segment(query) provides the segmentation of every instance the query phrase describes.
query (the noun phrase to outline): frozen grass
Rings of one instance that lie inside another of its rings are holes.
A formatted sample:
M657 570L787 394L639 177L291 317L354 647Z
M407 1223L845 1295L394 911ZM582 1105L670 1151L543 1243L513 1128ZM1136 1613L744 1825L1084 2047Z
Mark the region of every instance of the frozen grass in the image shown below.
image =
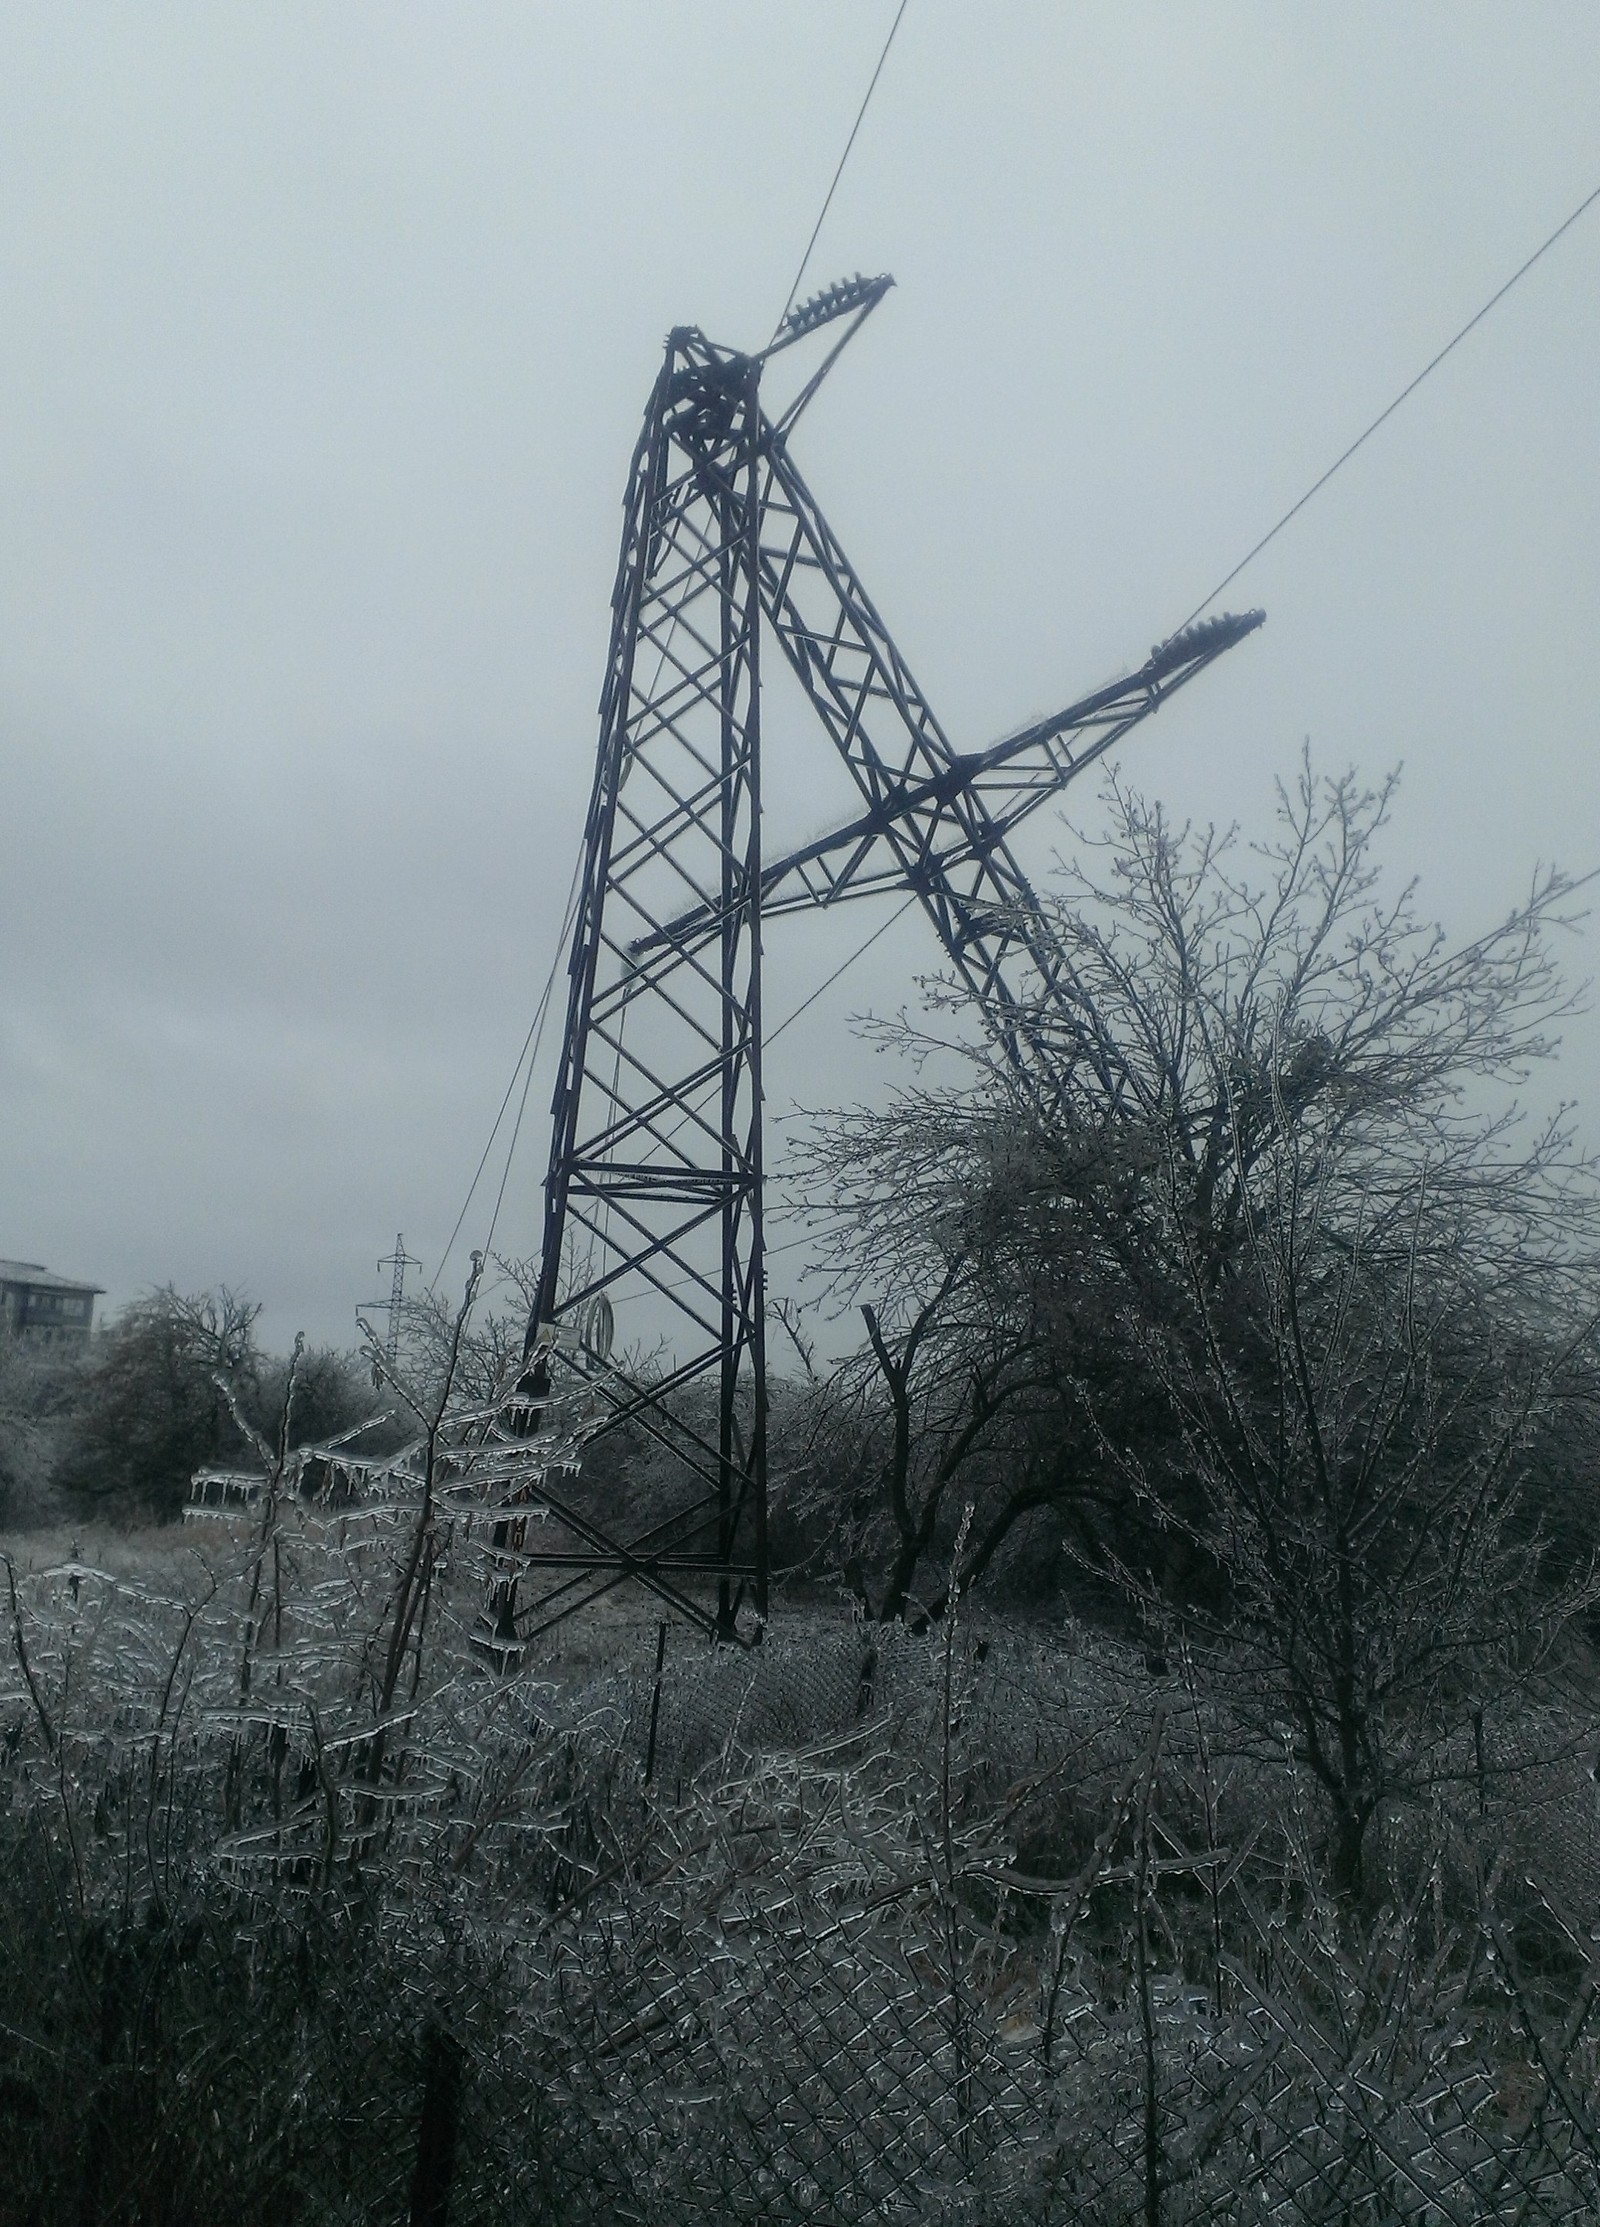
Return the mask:
M1392 1905L1341 1917L1318 1889L1309 1790L1222 1708L1095 1636L972 1613L929 1637L863 1626L837 1601L797 1604L755 1652L716 1651L676 1632L667 1651L653 1785L644 1780L657 1625L647 1603L612 1602L509 1679L488 1671L465 1644L487 1571L470 1524L449 1536L391 1708L374 1705L409 1540L406 1524L288 1508L267 1536L248 1520L159 1533L34 1534L17 1560L17 1614L0 1679L7 1907L0 1930L0 2132L38 2217L351 2220L403 2215L423 2129L447 2121L457 2161L451 2221L715 2221L1122 2222L1581 2220L1600 2207L1593 1898L1527 1882L1502 1818L1438 1814L1395 1851Z
M732 1757L798 1751L874 1723L897 1749L923 1750L932 1738L938 1637L864 1624L847 1597L813 1585L778 1598L764 1645L753 1651L716 1649L685 1626L669 1626L653 1756L657 1786L679 1791ZM1192 1744L1192 1706L1179 1678L1153 1679L1141 1654L1068 1619L1049 1621L992 1613L979 1599L964 1610L958 1658L963 1790L970 1799L994 1801L1049 1764L1072 1787L1032 1806L1026 1824L1035 1848L1088 1846L1094 1817L1128 1767L1158 1702L1175 1703L1176 1747ZM209 1599L214 1630L235 1616L256 1543L256 1521L244 1516L167 1526L56 1525L0 1537L26 1591L68 1607L73 1570L86 1603L96 1572L166 1630L178 1604ZM1600 1914L1600 1805L1590 1719L1551 1712L1488 1719L1488 1750L1497 1785L1496 1830L1509 1859ZM660 1617L647 1593L624 1587L545 1636L523 1672L544 1713L606 1723L621 1755L642 1769L649 1741ZM280 1530L292 1597L363 1590L351 1573L374 1561L357 1519L308 1506L285 1509ZM1278 1813L1285 1797L1285 1763L1214 1700L1204 1714L1220 1802L1248 1814ZM485 1585L480 1553L471 1543L445 1559L439 1584L440 1676L452 1658L471 1680L482 1674L467 1645ZM1381 1840L1392 1899L1461 1803L1460 1795L1392 1811ZM291 1604L282 1646L291 1661L313 1636ZM1465 1750L1453 1759L1462 1780L1471 1776ZM276 1661L270 1641L262 1654L268 1675Z
M234 1551L234 1539L211 1539L202 1526L113 1525L97 1522L54 1522L46 1525L0 1528L0 1551L10 1556L19 1572L32 1574L72 1562L84 1562L116 1578L158 1585L184 1585L195 1570L210 1566L219 1554Z

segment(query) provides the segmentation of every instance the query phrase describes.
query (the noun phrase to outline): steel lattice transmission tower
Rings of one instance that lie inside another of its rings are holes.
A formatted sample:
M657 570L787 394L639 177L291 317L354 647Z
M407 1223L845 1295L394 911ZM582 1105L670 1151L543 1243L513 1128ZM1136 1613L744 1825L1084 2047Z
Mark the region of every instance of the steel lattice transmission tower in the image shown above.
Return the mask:
M397 1234L393 1253L379 1260L376 1265L391 1272L388 1296L366 1303L372 1313L385 1309L387 1320L382 1356L392 1372L397 1363L404 1316L406 1269L421 1266L420 1261L406 1252L402 1235ZM374 1382L380 1382L382 1371L378 1370Z
M506 1651L625 1578L639 1579L677 1613L726 1639L766 1617L761 941L764 920L878 891L915 892L949 960L1024 1075L1038 1074L1027 1014L1055 978L1057 960L1030 884L1007 843L1019 822L1262 620L1260 612L1208 621L1162 644L1136 673L985 750L953 748L794 464L788 435L838 355L893 281L846 281L792 312L767 351L745 355L683 327L671 333L631 469L569 970L567 1017L555 1094L540 1273L525 1346L530 1428L577 1409L591 1438L627 1423L633 1464L650 1461L651 1520L629 1521L626 1490L568 1468L548 1475L536 1511L506 1510L495 1534L502 1561L484 1639ZM859 792L859 812L833 834L769 862L761 845L761 659L774 649L794 673ZM760 379L773 355L834 324L843 325L816 372L776 419L763 414Z

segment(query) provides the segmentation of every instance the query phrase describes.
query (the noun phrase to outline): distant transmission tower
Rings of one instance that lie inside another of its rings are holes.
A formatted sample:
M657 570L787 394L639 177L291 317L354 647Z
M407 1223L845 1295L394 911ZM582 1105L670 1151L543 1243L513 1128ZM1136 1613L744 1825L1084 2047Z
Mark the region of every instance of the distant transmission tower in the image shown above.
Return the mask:
M397 1233L394 1252L378 1261L379 1268L391 1270L390 1288L387 1300L380 1298L368 1303L368 1311L386 1310L387 1322L382 1357L391 1371L397 1366L403 1314L405 1274L408 1267L420 1266L421 1262L406 1252L402 1235Z
M875 894L915 895L952 969L977 1000L1004 1056L1025 1080L1047 1084L1051 1057L1033 1019L1038 1004L1069 993L1062 956L1009 839L1019 824L1262 622L1260 612L1208 620L1164 641L1126 677L983 749L950 741L795 465L788 438L834 361L893 281L847 280L794 309L759 355L717 345L692 326L671 333L630 472L578 905L569 948L567 1017L554 1099L540 1272L526 1336L524 1390L532 1430L583 1407L590 1436L621 1431L625 1474L607 1483L552 1460L534 1509L507 1501L494 1538L499 1573L481 1639L509 1660L538 1632L627 1579L643 1585L671 1612L721 1640L757 1637L767 1611L761 960L765 923ZM762 847L760 723L763 657L793 675L856 793L854 815L834 831L774 859ZM776 416L763 409L762 376L772 357L826 332L821 361Z

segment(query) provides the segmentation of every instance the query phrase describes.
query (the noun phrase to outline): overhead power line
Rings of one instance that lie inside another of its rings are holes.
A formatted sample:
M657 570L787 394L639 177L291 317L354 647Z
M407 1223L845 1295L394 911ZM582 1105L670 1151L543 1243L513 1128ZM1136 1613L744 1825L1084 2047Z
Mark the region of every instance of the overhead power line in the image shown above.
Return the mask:
M823 225L853 148L909 1L901 0L822 205L784 304L774 328L775 338L797 296Z
M581 858L574 870L550 968L501 1103L454 1226L427 1289L432 1294L444 1272L464 1224L518 1084L522 1079L522 1091L513 1128L512 1139L483 1250L487 1255L504 1196L511 1158L520 1130L557 973L578 900Z
M1283 530L1558 241L1600 198L1598 186L1574 209L1305 492L1173 630L1176 635L1193 622Z

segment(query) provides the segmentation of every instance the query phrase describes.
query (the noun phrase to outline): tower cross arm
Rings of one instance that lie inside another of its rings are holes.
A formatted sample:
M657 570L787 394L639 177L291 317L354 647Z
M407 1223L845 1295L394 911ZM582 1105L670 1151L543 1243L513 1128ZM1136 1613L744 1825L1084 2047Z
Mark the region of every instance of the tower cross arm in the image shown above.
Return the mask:
M1203 620L1157 645L1140 668L978 752L956 753L934 774L904 779L855 819L789 852L766 867L761 878L764 914L824 907L845 898L905 889L906 868L884 837L903 823L972 795L984 802L983 833L1002 836L1096 761L1186 683L1265 622L1263 610ZM691 908L639 938L631 948L637 953L665 944L690 950L720 929L717 910L705 905ZM939 853L941 867L961 863L975 852L959 816L949 822L951 849Z

